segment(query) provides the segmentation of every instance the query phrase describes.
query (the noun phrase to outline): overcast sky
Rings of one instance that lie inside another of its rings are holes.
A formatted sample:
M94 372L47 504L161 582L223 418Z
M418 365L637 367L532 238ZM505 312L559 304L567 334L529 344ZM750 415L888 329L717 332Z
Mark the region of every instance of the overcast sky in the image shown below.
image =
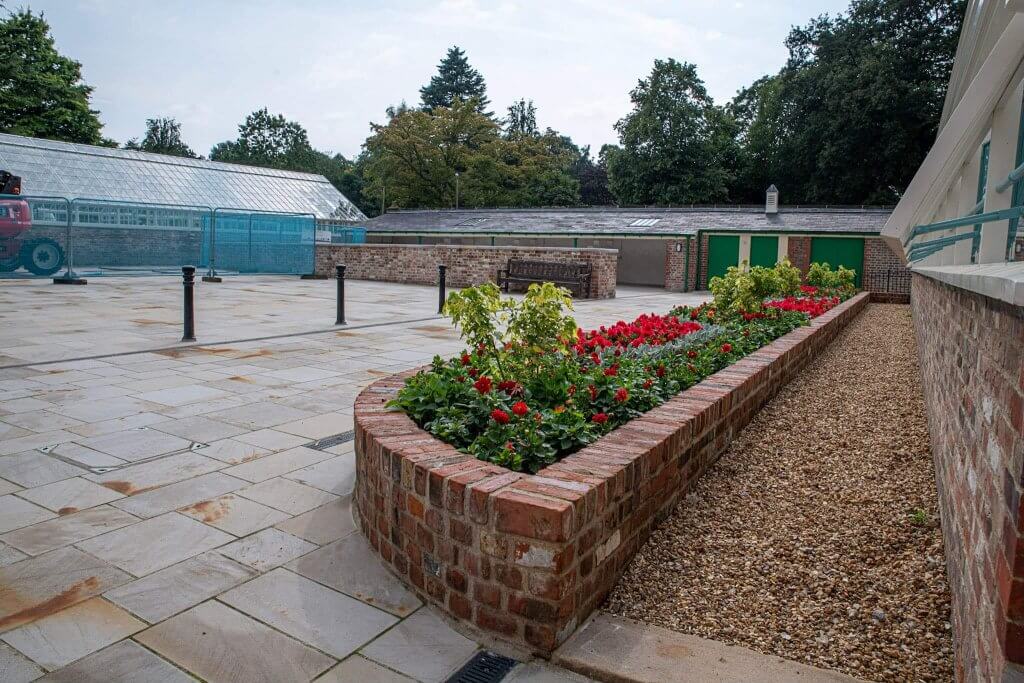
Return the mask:
M486 80L493 110L500 114L520 96L535 100L539 126L555 128L597 151L603 143L616 141L613 124L630 110L628 92L649 72L656 57L694 62L716 102L724 102L756 78L777 71L787 58L783 42L792 24L804 24L815 15L843 11L849 0L577 0L438 0L419 2L312 0L8 0L8 7L27 6L47 14L59 51L82 62L85 81L95 87L93 106L100 111L105 135L121 142L143 133L146 117L173 116L182 123L185 141L204 156L214 143L237 136L237 126L249 112L265 106L305 125L315 148L354 156L369 132L369 121L383 121L386 106L405 100L413 105L449 46L459 45Z

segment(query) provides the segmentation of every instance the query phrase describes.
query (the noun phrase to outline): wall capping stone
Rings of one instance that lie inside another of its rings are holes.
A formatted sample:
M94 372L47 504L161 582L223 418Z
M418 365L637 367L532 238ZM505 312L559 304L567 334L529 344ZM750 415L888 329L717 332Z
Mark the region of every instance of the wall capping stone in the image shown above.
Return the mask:
M355 400L357 478L354 498L362 532L392 571L423 600L440 608L459 623L488 636L541 655L551 654L603 601L627 565L651 533L764 404L805 367L866 305L870 295L864 292L713 375L575 453L533 475L512 472L464 454L419 428L408 416L385 406L415 369L379 380L362 391Z

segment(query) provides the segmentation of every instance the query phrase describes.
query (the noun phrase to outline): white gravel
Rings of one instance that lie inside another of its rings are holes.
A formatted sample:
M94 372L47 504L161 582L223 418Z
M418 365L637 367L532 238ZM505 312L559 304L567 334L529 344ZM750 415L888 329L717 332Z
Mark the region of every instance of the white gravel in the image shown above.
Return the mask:
M949 598L930 449L909 307L875 304L868 307L819 358L764 408L634 559L604 607L612 613L877 681L945 681L953 679Z

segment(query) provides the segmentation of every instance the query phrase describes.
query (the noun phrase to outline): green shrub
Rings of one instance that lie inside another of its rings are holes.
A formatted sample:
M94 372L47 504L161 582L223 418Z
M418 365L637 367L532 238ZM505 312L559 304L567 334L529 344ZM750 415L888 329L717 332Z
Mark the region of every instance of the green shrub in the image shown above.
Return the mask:
M749 269L746 260L737 267L730 267L724 276L711 278L709 287L714 297L714 304L716 309L723 312L739 314L759 311L764 300L779 295L783 286L777 269L758 266Z
M788 296L800 294L800 286L802 279L802 275L799 269L792 264L786 256L774 266L779 288L776 296Z
M815 262L810 265L806 279L807 283L822 290L822 294L835 295L847 295L853 292L855 288L856 270L840 266L834 271L827 262Z

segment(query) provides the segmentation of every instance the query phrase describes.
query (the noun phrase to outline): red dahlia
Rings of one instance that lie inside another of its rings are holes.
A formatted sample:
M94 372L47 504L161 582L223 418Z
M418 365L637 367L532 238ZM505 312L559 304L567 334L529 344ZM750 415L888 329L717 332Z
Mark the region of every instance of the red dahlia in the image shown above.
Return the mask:
M520 417L524 416L529 412L529 408L525 402L520 401L513 404L512 408L512 412L516 415Z
M598 424L602 424L606 423L608 419L608 415L602 412L594 414L591 418L591 421Z
M476 390L481 394L485 394L491 391L492 387L492 381L488 376L483 376L478 379L473 385Z
M500 409L496 409L491 412L491 418L496 422L503 425L508 424L510 420L509 414L504 411Z

